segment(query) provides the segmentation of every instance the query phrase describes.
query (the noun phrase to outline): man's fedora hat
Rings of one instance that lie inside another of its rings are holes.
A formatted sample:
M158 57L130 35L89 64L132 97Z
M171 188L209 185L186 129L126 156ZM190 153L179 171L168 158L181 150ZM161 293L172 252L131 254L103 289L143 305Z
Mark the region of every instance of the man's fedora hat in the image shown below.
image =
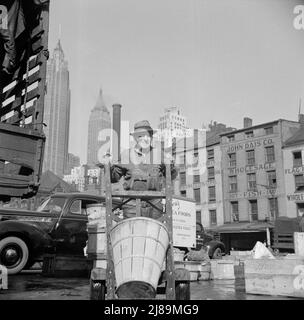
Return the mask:
M131 135L133 135L142 131L143 132L147 132L152 135L153 135L153 131L154 132L151 126L150 125L149 121L145 120L141 120L143 121L138 121L140 122L135 123L134 127L134 131L136 130L138 132L134 133L136 132L131 133Z

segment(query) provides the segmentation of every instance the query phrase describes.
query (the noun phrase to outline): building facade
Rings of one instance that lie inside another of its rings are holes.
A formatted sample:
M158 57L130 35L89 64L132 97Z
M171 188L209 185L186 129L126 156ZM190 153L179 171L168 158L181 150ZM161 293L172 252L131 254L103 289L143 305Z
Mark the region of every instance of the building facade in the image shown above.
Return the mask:
M164 113L159 119L158 130L158 138L160 138L164 140L165 146L171 145L170 144L173 137L177 138L178 137L180 138L184 136L187 129L187 122L186 117L182 116L180 111L179 108L175 107L168 107L170 108L165 108Z
M71 170L76 167L79 167L80 165L80 158L77 156L71 153L68 153L68 160L66 169L65 174L66 175L67 175L71 174Z
M304 122L302 117L303 122L301 127L291 138L287 140L283 147L284 169L285 176L286 196L287 208L286 212L288 217L292 218L301 217L304 213Z
M221 155L220 138L219 134L227 131L231 131L233 128L227 128L226 125L215 122L209 125L208 131L205 130L202 137L193 143L193 149L190 142L184 151L177 152L177 161L182 164L179 167L179 175L175 187L175 193L182 196L196 200L196 210L197 222L201 223L206 230L216 226L222 225L224 222L222 189ZM191 165L191 162L186 159L193 159L194 166Z
M97 167L90 167L87 165L82 165L84 166L75 167L71 170L71 174L67 175L64 176L64 181L65 181L71 185L75 186L76 190L80 192L88 192L97 194L101 194L101 190L102 186L101 181L101 169Z
M45 97L44 122L47 125L44 129L46 137L46 141L43 166L43 172L50 170L62 178L67 167L68 159L69 125L70 123L70 89L68 64L65 59L63 49L59 40L55 49L54 48L53 56L49 61L47 67L47 93Z
M253 127L251 118L244 118L244 128L227 133L221 134L222 176L224 211L224 223L228 224L221 229L217 229L223 234L223 238L226 242L226 247L237 249L247 249L252 248L255 242L265 240L265 231L269 226L266 222L273 221L279 216L287 216L286 194L285 185L283 154L282 147L287 140L293 136L300 126L299 122L283 120L279 120L254 126Z

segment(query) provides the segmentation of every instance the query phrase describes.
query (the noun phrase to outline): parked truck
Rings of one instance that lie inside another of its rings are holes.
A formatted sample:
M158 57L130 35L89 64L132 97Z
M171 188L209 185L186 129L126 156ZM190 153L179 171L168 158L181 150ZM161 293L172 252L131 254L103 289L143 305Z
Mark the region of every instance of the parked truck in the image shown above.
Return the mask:
M9 201L12 197L29 198L37 194L42 169L45 137L43 130L44 99L46 88L46 75L48 52L49 0L2 0L0 6L0 131L0 201Z
M294 252L294 232L304 232L304 217L291 218L285 217L278 217L275 222L275 225L273 231L273 243L272 247L277 250L283 252Z

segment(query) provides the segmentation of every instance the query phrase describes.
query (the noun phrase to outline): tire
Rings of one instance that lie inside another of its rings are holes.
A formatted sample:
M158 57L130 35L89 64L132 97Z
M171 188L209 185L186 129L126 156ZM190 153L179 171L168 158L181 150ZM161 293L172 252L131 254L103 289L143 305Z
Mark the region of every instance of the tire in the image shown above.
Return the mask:
M213 252L212 255L212 259L221 259L222 257L222 251L220 247L216 247Z
M7 268L8 274L12 275L21 272L28 262L29 256L29 251L27 246L25 242L21 239L17 237L11 236L12 237L7 237L0 240L0 264Z

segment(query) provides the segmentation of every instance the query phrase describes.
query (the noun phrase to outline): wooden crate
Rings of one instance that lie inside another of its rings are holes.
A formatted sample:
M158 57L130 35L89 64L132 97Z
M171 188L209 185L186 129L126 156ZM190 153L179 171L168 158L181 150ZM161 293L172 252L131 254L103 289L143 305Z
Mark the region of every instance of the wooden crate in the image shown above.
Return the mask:
M211 260L211 270L210 279L215 280L222 280L224 279L229 280L233 280L236 278L235 273L235 266L239 266L240 265L238 260Z
M230 256L237 256L235 257L244 256L250 256L252 252L253 251L230 251Z
M105 229L104 227L101 227L96 224L97 225L89 225L88 228L88 240L87 249L86 251L88 255L93 254L106 254L106 249L107 245Z
M278 258L276 259L252 259L244 261L245 271L245 280L246 292L253 294L272 295L296 297L304 298L304 258L298 258L290 259Z
M3 266L0 265L0 290L7 290L8 288L8 274L7 269Z
M304 258L304 232L295 232L294 235L294 242L295 254L299 256L303 256Z
M43 260L42 275L48 277L89 277L90 272L92 268L92 262L83 256L68 256L70 255L62 256L54 255L48 254L50 255L44 255Z
M175 261L175 268L183 268L189 271L190 273L190 281L198 281L200 274L203 268L202 266L202 262L198 261Z

